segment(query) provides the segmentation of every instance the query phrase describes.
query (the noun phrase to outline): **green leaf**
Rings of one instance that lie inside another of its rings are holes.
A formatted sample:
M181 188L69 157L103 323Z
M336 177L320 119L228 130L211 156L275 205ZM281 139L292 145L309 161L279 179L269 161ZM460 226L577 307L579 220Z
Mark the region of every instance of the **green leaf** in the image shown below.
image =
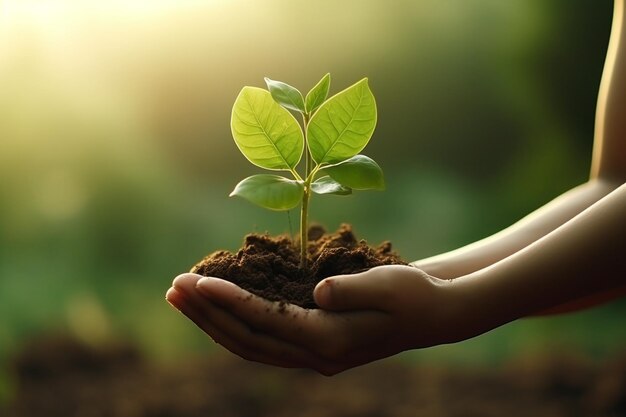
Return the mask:
M314 112L326 99L328 95L330 84L330 75L328 72L309 92L306 96L305 102L305 106L306 112L310 114Z
M368 85L368 80L365 78L352 86L332 97L321 105L310 121L307 128L308 145L312 156L317 164L335 164L343 161L359 153L367 144L372 135L376 125L377 115L375 99Z
M383 173L379 165L372 159L364 155L357 155L339 164L324 168L324 171L333 179L344 186L354 189L361 190L370 189L381 190L385 188Z
M269 174L259 174L247 178L238 183L229 196L239 196L253 203L262 207L274 210L288 210L298 205L302 199L304 188L302 182L291 180L281 176Z
M233 106L231 120L231 129L233 137L239 149L250 162L262 168L274 170L289 170L294 168L300 160L304 149L304 139L302 130L293 115L274 101L270 93L266 90L253 87L244 87L239 94Z
M352 193L351 188L344 186L333 179L329 176L324 176L311 183L311 187L312 191L318 194L327 194L348 195Z
M265 79L268 89L275 100L284 107L295 111L304 112L305 108L303 97L299 90L283 82L272 80L266 77Z

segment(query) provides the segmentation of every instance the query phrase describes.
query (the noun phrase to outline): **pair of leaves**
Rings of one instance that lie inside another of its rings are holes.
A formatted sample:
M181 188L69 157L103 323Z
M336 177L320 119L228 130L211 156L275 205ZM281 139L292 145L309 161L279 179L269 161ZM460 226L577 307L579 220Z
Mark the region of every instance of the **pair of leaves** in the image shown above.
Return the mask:
M285 108L309 115L313 113L326 99L328 95L330 84L330 74L326 74L311 90L304 99L299 90L283 82L272 80L266 77L265 80L269 91L274 99Z
M340 164L323 168L327 175L321 177L311 183L311 190L318 194L327 194L346 195L351 194L353 189L359 190L372 189L380 190L384 189L384 181L382 171L376 162L364 155L358 155ZM291 180L278 175L264 174L258 174L247 178L241 181L230 195L242 197L255 204L274 210L288 210L298 205L302 199L304 191L303 181Z
M235 141L239 149L250 162L262 168L273 170L293 170L299 162L304 150L304 136L298 123L291 113L278 103L267 90L253 87L244 87L237 98L233 107L231 122L231 130ZM333 165L344 161L358 154L368 144L376 125L377 117L375 100L367 82L367 77L352 86L337 94L321 104L310 119L307 128L308 147L313 159L317 164ZM287 88L287 84L282 83L284 88L276 87L283 98L297 108L301 94ZM314 107L324 95L321 86L319 90L315 88L307 96L307 100ZM324 82L323 78L318 85Z

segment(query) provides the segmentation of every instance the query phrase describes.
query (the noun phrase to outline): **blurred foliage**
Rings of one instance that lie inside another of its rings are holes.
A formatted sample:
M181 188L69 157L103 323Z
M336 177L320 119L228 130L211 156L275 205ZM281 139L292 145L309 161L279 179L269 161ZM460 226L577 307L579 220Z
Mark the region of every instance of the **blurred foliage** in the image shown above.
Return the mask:
M297 213L270 213L226 196L241 176L258 172L240 156L230 136L229 120L232 103L242 85L263 86L264 75L307 90L326 72L333 73L332 91L366 75L378 100L379 124L366 154L374 156L385 170L388 189L383 193L361 193L350 199L335 197L313 201L311 218L333 228L350 221L359 235L374 243L388 238L409 261L452 249L499 230L566 190L585 181L589 169L596 98L610 26L612 5L610 1L526 0L376 1L212 1L104 2L2 2L0 13L0 361L26 337L49 328L63 328L94 344L113 336L133 339L155 358L211 348L211 343L165 303L163 297L173 277L214 249L237 249L243 235L251 231L287 232L297 221ZM565 345L597 354L625 346L626 336L617 330L626 305L619 304L565 318L523 321L461 345L416 353L422 357L477 360L512 354L522 349Z

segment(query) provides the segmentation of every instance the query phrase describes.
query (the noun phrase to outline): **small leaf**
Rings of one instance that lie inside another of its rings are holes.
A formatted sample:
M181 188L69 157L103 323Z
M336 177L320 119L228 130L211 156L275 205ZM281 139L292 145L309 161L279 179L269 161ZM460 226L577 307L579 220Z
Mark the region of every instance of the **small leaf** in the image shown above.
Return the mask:
M274 210L288 210L298 205L302 199L304 188L303 183L280 176L269 174L259 174L247 178L238 183L229 196L239 196L253 203L262 207Z
M262 168L273 170L289 170L294 168L300 160L304 149L304 139L301 127L292 114L275 102L268 90L252 87L244 87L239 94L233 106L231 120L231 129L233 137L239 149L250 162Z
M311 187L312 191L318 194L326 194L347 195L351 194L352 190L348 187L346 187L336 181L329 176L324 176L311 183Z
M307 113L310 114L314 112L326 99L328 95L330 84L330 75L328 72L309 92L306 96L305 103L305 108Z
M272 80L266 77L265 79L268 89L275 100L284 107L295 111L304 112L305 109L303 97L299 90L283 82Z
M343 161L357 154L366 146L372 135L376 125L377 115L375 99L368 85L368 79L364 79L332 97L322 104L312 117L307 127L308 146L312 156L317 164L335 164Z
M354 189L361 190L370 189L381 190L385 188L383 173L379 165L372 159L364 155L357 155L339 164L324 168L331 178L344 186Z

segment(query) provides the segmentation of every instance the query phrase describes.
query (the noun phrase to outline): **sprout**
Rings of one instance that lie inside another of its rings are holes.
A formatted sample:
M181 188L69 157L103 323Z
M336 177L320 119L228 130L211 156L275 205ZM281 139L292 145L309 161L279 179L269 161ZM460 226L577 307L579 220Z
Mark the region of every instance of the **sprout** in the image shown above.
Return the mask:
M265 78L268 90L246 86L240 92L232 108L231 127L232 135L240 151L252 164L268 170L290 172L293 179L274 174L260 174L251 176L238 183L230 196L238 196L267 209L288 210L301 205L300 238L300 265L302 269L307 269L307 248L308 208L312 193L346 195L351 194L353 190L384 189L383 172L376 161L360 153L370 140L377 122L377 111L374 97L365 78L335 95L327 99L330 85L330 74L326 74L305 97L295 88L285 83ZM296 169L304 155L304 176ZM290 110L302 116L302 128L293 115Z

